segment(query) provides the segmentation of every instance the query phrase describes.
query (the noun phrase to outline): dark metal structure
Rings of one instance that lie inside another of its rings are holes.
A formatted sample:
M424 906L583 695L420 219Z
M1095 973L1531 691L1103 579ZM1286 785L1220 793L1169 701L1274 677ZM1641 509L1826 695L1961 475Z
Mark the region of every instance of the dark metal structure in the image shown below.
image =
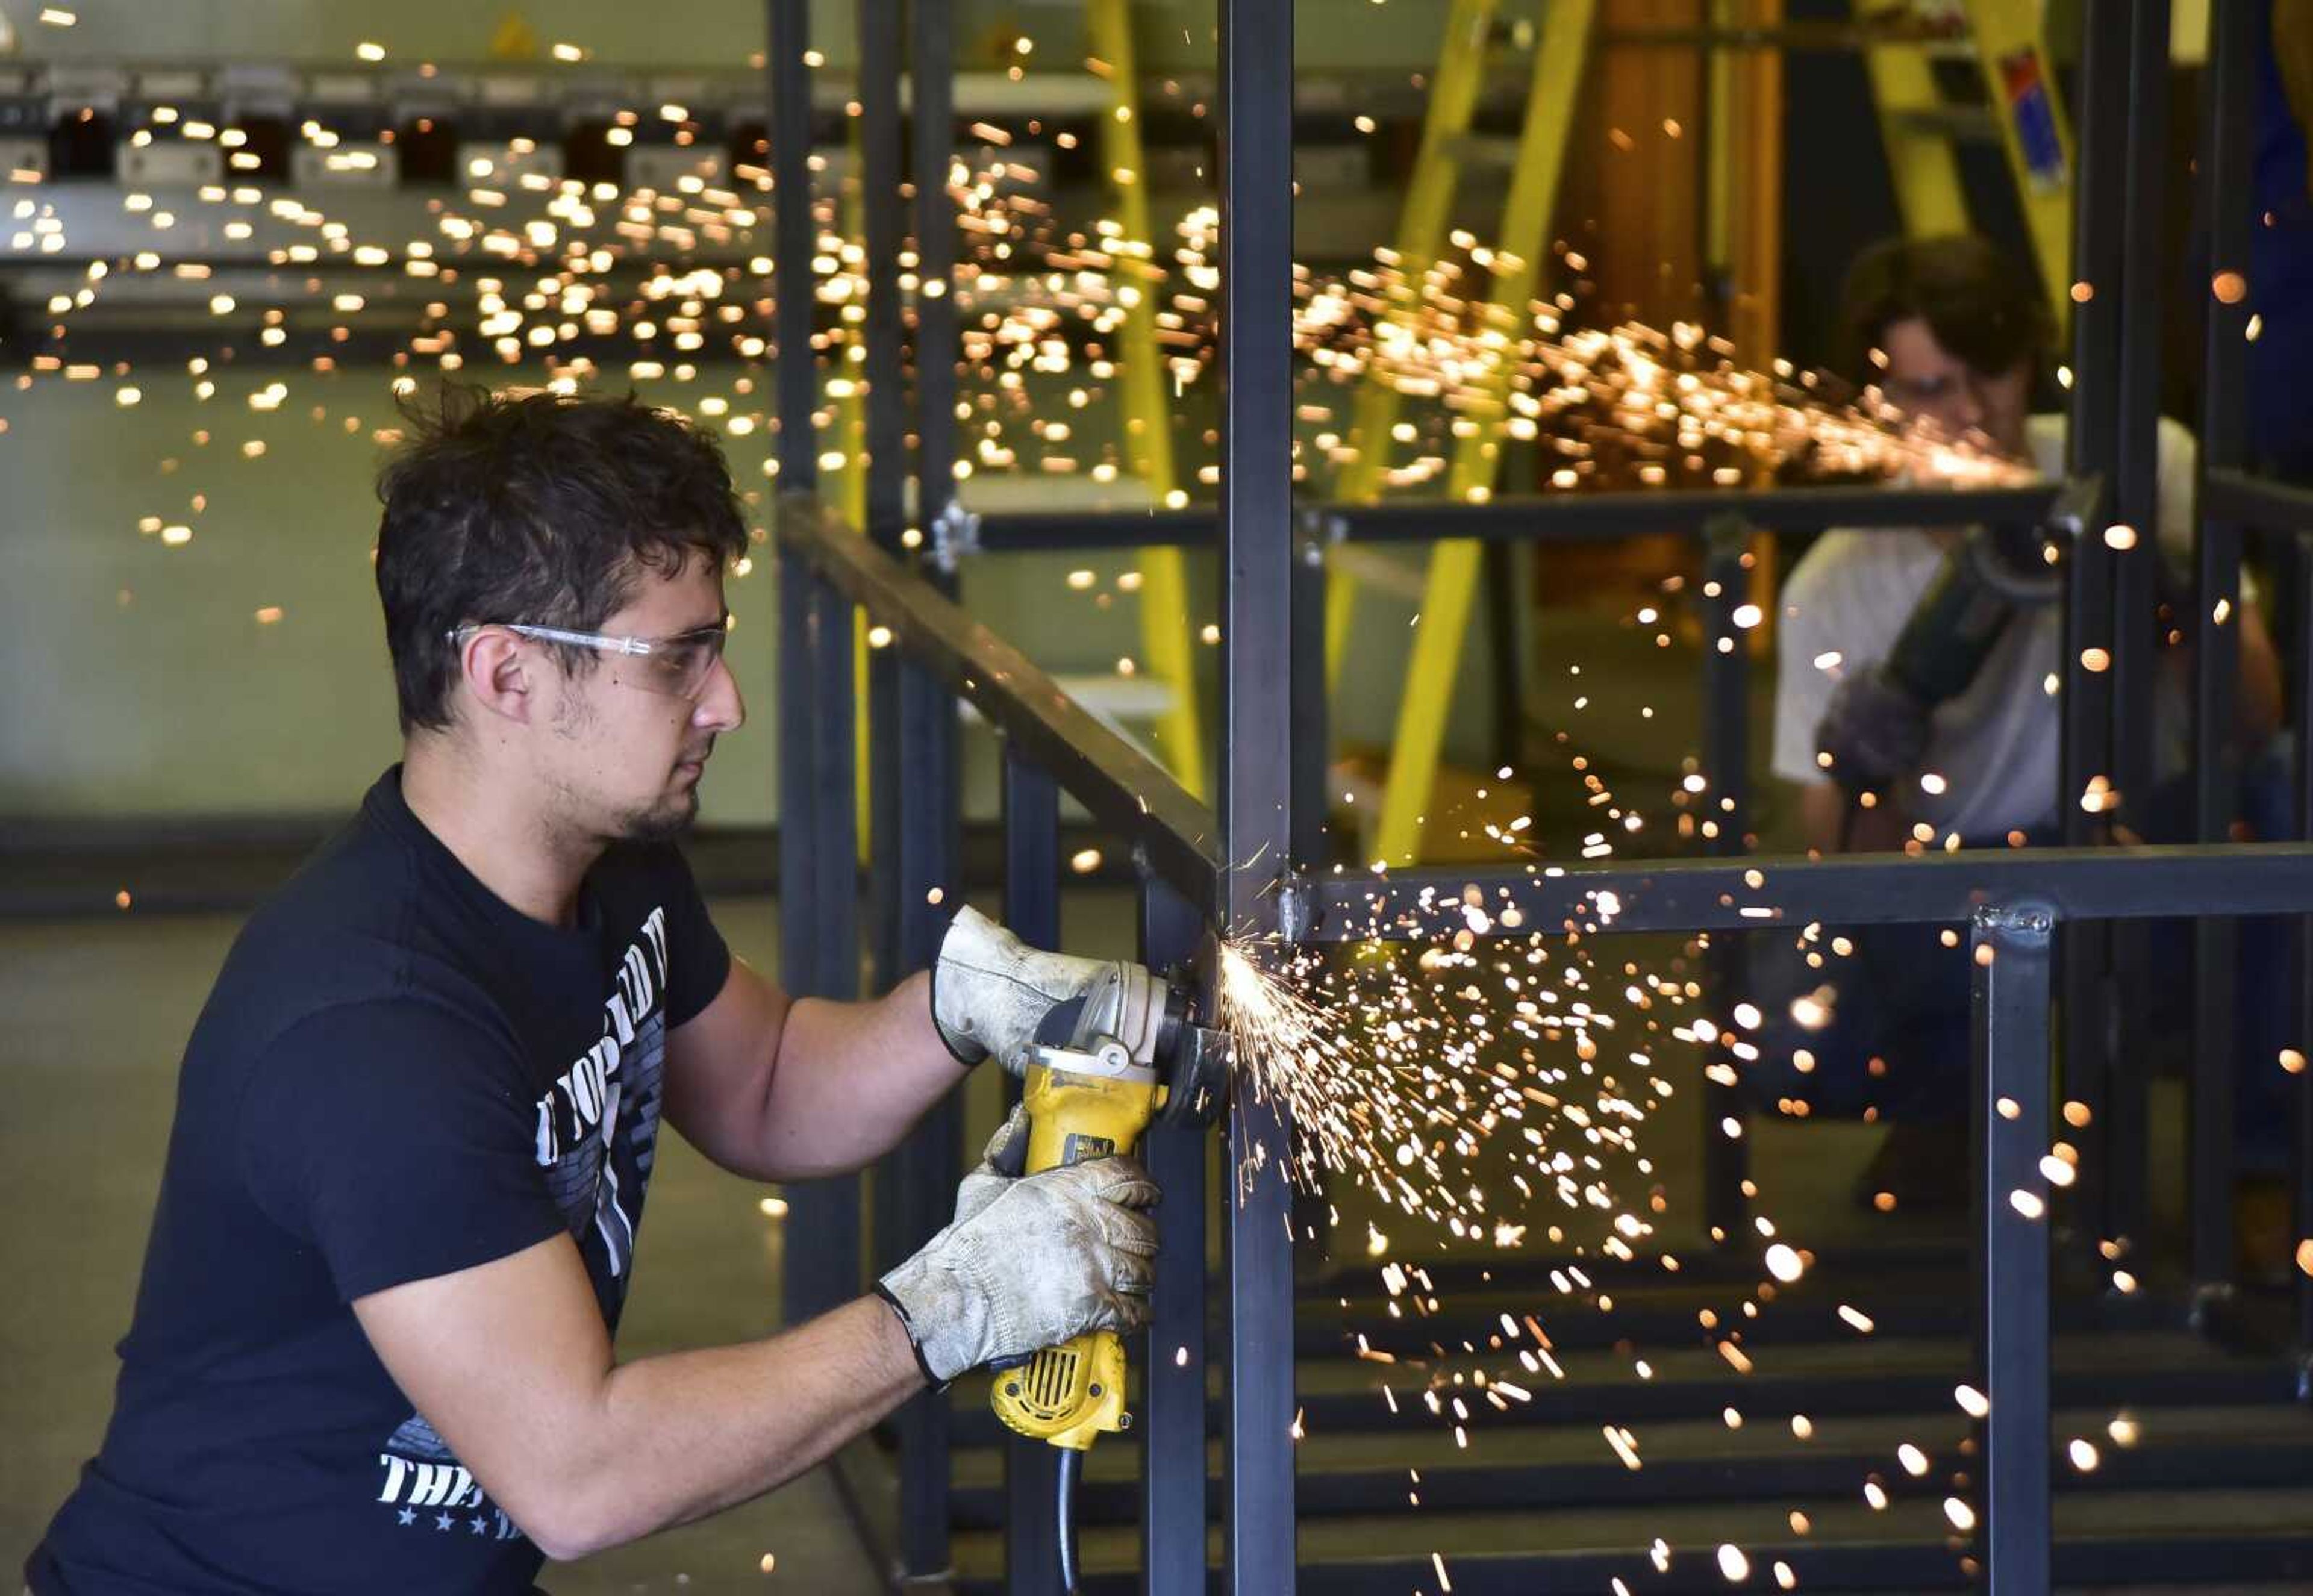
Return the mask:
M908 416L896 255L903 232L897 7L861 0L863 149L868 240L869 536L844 526L814 495L807 97L805 0L770 0L778 294L781 820L786 978L796 992L848 996L858 987L851 638L856 609L892 632L869 697L875 846L869 913L878 982L925 965L956 874L956 701L968 699L1004 740L1005 912L1031 941L1057 937L1059 795L1066 792L1130 849L1139 882L1142 956L1170 964L1216 926L1300 943L1430 937L1462 928L1464 890L1518 910L1523 931L1730 933L1813 923L1961 925L1974 947L1974 1307L1966 1324L1983 1393L1972 1557L1995 1596L2049 1590L2053 1294L2046 1153L2059 1016L2064 1092L2096 1110L2079 1215L2089 1239L2142 1232L2146 1084L2121 1048L2142 991L2147 917L2199 918L2191 1264L2208 1307L2229 1276L2232 917L2313 914L2313 841L2228 846L2239 556L2245 527L2313 532L2313 495L2246 474L2239 347L2245 308L2220 297L2212 315L2197 593L2198 845L2123 850L2099 846L2110 817L2067 804L2069 848L1800 861L1746 855L1746 650L1735 645L1752 530L2027 521L2058 527L2071 541L2064 794L2103 775L2129 795L2150 785L2154 539L2107 539L2110 525L2153 525L2155 192L2140 180L2164 136L2166 4L2126 0L2127 26L2092 27L2082 112L2071 483L1986 493L1832 489L1499 500L1487 505L1294 506L1290 487L1292 8L1280 0L1219 0L1222 476L1216 512L969 518L953 506L953 233L945 199L949 31L945 0L916 0L912 178L920 255L915 518L937 552L1182 543L1212 547L1223 562L1224 709L1218 805L1208 809L955 603L949 572L902 539ZM1702 858L1591 867L1402 872L1386 877L1308 871L1323 741L1314 574L1329 542L1431 538L1603 539L1673 527L1700 539L1705 575L1704 744L1718 828ZM1277 1596L1297 1588L1295 1300L1280 1110L1244 1095L1227 1115L1220 1274L1208 1277L1205 1140L1156 1131L1147 1153L1165 1194L1155 1321L1140 1351L1142 1588L1163 1596L1206 1591L1209 1508L1218 1510L1224 1590ZM2245 267L2250 7L2214 6L2205 160L2220 271ZM951 1521L989 1510L983 1493L950 1492L951 1431L981 1428L927 1396L901 1421L901 1574L943 1576ZM857 1293L864 1242L856 1179L795 1193L786 1285L791 1322ZM896 1255L937 1227L958 1169L955 1118L936 1113L878 1177L874 1256ZM1007 1455L1007 1565L1013 1591L1049 1587L1044 1449L1015 1443ZM1799 1558L1807 1583L1911 1589L1951 1573L1948 1553L1858 1546ZM2313 838L2313 650L2301 626L2296 693L2300 837ZM1739 1141L1711 1136L1710 1217L1734 1247L1743 1200ZM2296 1234L2313 1232L2313 1072L2297 1079ZM2068 1566L2163 1577L2189 1549L2087 1548ZM1428 1563L1331 1570L1313 1589L1402 1590ZM1500 1557L1456 1576L1459 1591L1536 1589L1533 1565ZM1207 1492L1208 1357L1219 1365L1223 1482ZM2313 1545L2286 1530L2242 1574L2304 1569ZM2299 1011L2313 1023L2313 930L2300 933ZM1679 1477L1651 1474L1585 1488L1675 1493ZM1713 979L1736 983L1738 936L1714 945ZM2313 1279L2299 1280L2300 1346L2313 1346ZM1566 1389L1531 1422L1579 1415L1579 1393ZM1822 1398L1869 1409L1884 1390ZM2313 625L2313 587L2291 597ZM1710 1122L1740 1110L1714 1094Z

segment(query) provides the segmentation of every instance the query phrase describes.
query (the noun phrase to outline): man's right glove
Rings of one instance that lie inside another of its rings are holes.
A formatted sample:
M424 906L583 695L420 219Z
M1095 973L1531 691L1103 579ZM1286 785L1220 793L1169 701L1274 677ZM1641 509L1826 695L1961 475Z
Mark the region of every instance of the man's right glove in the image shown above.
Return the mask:
M1021 1357L1094 1330L1135 1331L1146 1322L1156 1244L1156 1225L1144 1211L1156 1201L1157 1190L1136 1160L1111 1156L1010 1180L987 1198L985 1166L966 1179L980 1188L961 1195L958 1220L880 1281L876 1291L900 1316L928 1378L939 1384L993 1360Z
M1071 1030L1115 1037L1135 1051L1145 1037L1152 1039L1164 1013L1165 988L1148 969L1129 961L1089 959L1032 948L1008 930L967 906L959 909L943 939L931 975L931 1013L941 1039L958 1060L969 1066L991 1055L1011 1074L1024 1074L1041 1028L1055 1008L1082 999L1082 1013Z
M1930 711L1877 665L1844 675L1836 686L1814 735L1816 749L1832 757L1828 775L1851 796L1866 791L1886 793L1893 785L1919 769L1926 759L1930 735Z

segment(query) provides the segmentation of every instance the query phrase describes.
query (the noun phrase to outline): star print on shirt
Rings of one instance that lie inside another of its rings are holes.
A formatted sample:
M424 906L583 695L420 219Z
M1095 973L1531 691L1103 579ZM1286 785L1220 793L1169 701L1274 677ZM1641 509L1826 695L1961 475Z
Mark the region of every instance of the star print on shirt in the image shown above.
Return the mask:
M402 1508L398 1514L398 1521L400 1526L413 1526L416 1521L416 1515L413 1510L407 1508Z
M437 1530L448 1530L453 1527L455 1521L452 1515L444 1513L437 1516L435 1522Z
M487 1527L487 1522L485 1519L478 1515L471 1520L471 1532L479 1535L486 1532Z

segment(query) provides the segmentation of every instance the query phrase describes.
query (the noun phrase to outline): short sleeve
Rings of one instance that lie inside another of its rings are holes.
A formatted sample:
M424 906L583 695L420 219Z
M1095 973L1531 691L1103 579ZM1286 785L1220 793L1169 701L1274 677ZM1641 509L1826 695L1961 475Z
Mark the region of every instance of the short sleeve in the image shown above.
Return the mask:
M1773 775L1792 783L1809 784L1826 779L1816 758L1816 732L1834 690L1834 678L1818 660L1829 645L1821 600L1822 583L1810 580L1804 559L1785 589L1786 604L1777 627L1777 669L1771 767Z
M409 1281L452 1273L518 1252L566 1229L536 1159L536 1110L510 1039L493 1036L487 1026L424 1000L397 999L330 1007L284 1031L255 1063L235 1128L241 1168L257 1203L271 1218L316 1250L345 1302Z
M669 969L666 1002L668 1028L676 1029L699 1014L718 996L729 976L731 959L728 947L710 916L686 861L677 848L664 848L666 879L671 884L664 901L669 923Z

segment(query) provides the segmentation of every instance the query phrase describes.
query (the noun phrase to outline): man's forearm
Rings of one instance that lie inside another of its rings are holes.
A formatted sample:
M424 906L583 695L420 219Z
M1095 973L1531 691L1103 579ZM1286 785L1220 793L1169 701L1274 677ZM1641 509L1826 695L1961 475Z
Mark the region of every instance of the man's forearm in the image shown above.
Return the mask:
M702 1517L760 1495L809 1469L924 1387L924 1379L904 1330L886 1303L869 1296L763 1341L665 1355L617 1366L605 1377L581 1477L567 1482L554 1535L540 1542L552 1556L567 1560Z
M965 1072L942 1042L930 1019L928 976L910 977L882 999L852 1004L799 999L789 1012L782 1034L772 1088L762 1116L766 1162L783 1178L803 1178L857 1169L892 1149L931 1105L962 1083Z

